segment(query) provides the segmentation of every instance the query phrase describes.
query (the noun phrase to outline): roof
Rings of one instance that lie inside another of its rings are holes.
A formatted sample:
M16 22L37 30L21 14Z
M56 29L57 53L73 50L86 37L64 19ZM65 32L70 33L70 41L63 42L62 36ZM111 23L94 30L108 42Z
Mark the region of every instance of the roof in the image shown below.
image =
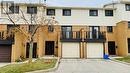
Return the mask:
M120 4L120 3L123 4L130 4L130 0L123 0L119 1L115 1L110 3L105 4L104 7L107 6L111 5Z
M96 5L98 6L93 6L91 5L95 4L90 1L89 3L82 2L84 1L77 2L73 2L69 1L71 2L67 4L68 3L60 2L56 2L58 3L52 2L46 2L46 5L44 2L40 3L39 0L34 0L34 2L25 2L24 0L24 2L21 0L20 1L19 3L18 0L15 0L15 4L22 5L31 5L36 6L34 5L39 6L46 6L50 8L67 8L80 9L113 9L113 10L116 8L103 8L106 6L114 4L125 3L130 4L130 1L126 0L128 1L123 1L125 0L110 2L112 1L105 3L107 4ZM53 0L51 1L55 1L57 0Z
M124 0L120 1L120 3L130 4L130 1L128 0Z
M30 5L35 6L45 6L47 5L40 3L42 4L36 3L14 3L17 5L25 5L29 6L27 5L32 6Z
M45 6L45 4L44 3L32 2L31 3L24 1L26 2L18 2L14 0L14 1L9 0L5 1L6 0L0 0L0 3L14 3L16 5L27 5L40 6Z
M55 6L47 6L47 8L51 8L60 9L64 9L62 8L67 9L93 9L104 10L108 9L109 10L116 10L116 8L109 8L97 7L68 7L70 6L65 7Z
M104 4L112 1L110 0L46 0L46 2L48 6L61 7L79 7L77 8L82 7L80 8L85 7L91 7L89 8L94 7L100 8L103 7ZM26 4L30 3L33 4L37 4L41 2L44 3L44 0L12 0L13 1L16 3L22 4ZM3 0L3 1L5 1L7 0ZM10 0L8 0L9 2ZM0 1L2 1L2 0L1 0Z

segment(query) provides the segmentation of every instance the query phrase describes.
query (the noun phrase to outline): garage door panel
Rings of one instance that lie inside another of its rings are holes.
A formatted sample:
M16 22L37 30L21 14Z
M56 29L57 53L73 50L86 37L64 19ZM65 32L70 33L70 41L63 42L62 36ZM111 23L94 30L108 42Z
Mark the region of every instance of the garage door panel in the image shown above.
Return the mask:
M87 58L103 58L103 43L87 43L87 49L86 47L87 54Z
M11 62L11 46L7 45L0 45L0 62Z
M79 43L62 43L62 57L65 58L80 58L80 56L79 51L80 53L79 47Z

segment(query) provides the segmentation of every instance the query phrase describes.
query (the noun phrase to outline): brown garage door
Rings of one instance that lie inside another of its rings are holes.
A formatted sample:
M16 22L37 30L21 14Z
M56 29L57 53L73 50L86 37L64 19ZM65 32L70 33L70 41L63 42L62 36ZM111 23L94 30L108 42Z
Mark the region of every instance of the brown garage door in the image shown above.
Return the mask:
M11 45L0 45L0 62L11 62Z

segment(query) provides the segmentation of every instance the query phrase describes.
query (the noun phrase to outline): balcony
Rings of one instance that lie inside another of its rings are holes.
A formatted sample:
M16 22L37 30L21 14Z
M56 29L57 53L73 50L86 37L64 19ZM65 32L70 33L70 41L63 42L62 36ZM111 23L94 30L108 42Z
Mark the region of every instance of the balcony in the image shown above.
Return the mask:
M0 31L0 44L7 44L7 45L15 43L14 42L14 36L11 32L10 34L9 31Z
M84 32L78 31L63 31L60 36L61 43L62 42L83 42L81 41L88 42L105 42L106 40L106 32L100 31L93 32L91 31L82 31Z
M80 33L80 31L62 31L61 34L60 38L61 42L81 42L82 40Z
M106 32L98 31L94 32L90 31L87 31L86 34L85 38L85 42L105 42L106 40Z

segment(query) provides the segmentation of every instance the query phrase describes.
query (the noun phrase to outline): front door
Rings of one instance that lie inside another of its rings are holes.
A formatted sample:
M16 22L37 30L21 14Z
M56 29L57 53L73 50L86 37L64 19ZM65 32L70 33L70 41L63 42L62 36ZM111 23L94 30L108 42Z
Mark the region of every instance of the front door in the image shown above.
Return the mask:
M91 26L90 28L90 32L89 36L90 34L90 39L98 39L99 35L98 30L99 32L99 27L97 26Z
M33 52L32 56L33 58L37 58L37 43L33 43ZM30 47L29 43L27 43L26 48L26 58L29 58L29 51Z
M46 41L45 44L45 55L54 55L54 41Z
M128 53L130 53L130 37L128 40Z
M109 43L108 41L108 49L109 55L116 55L115 44L115 42L114 41L110 41Z

